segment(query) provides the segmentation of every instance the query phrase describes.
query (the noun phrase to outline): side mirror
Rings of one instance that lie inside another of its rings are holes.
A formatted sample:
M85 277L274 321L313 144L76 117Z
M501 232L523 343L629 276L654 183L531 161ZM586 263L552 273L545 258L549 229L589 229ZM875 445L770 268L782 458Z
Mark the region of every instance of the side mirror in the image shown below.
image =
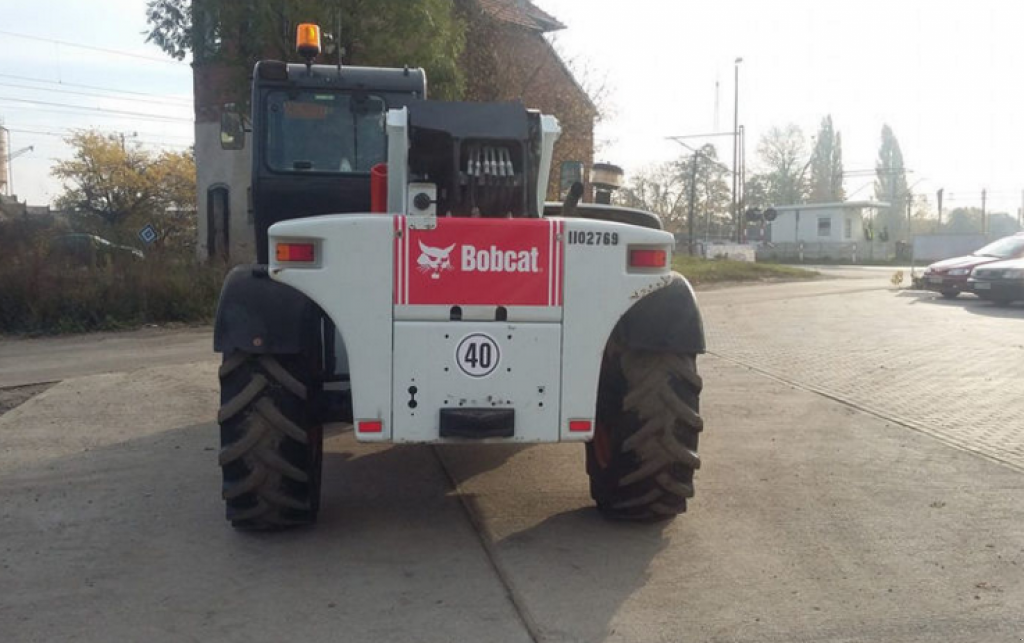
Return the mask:
M220 143L223 150L240 150L245 148L245 130L242 115L234 109L234 105L226 105L222 111L220 123Z

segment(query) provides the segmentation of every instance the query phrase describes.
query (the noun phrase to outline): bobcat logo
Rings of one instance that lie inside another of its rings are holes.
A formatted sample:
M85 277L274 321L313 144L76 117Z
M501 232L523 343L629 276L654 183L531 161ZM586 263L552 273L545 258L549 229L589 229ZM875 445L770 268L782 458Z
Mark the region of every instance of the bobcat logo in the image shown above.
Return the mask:
M418 265L418 269L422 274L430 273L431 279L435 280L439 279L443 271L453 270L449 256L456 244L453 244L443 249L426 246L421 240L419 243L421 253L417 261Z

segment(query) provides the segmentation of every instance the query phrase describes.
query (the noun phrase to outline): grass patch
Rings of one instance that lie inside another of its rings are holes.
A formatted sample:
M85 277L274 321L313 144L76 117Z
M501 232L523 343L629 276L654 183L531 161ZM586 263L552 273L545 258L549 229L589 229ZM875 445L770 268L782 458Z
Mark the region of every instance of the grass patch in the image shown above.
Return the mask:
M818 272L787 265L744 262L721 259L708 260L684 255L676 255L673 261L673 268L682 274L695 286L734 282L754 282L813 279L819 276Z

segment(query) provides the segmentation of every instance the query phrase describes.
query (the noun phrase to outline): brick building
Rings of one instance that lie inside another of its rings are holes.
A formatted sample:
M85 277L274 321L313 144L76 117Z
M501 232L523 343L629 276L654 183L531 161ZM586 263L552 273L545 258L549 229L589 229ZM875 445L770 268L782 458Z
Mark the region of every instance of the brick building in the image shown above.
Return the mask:
M567 28L562 23L526 0L459 0L459 6L467 22L466 48L463 54L463 65L466 75L468 99L480 101L522 100L526 106L557 116L563 131L555 150L552 175L548 191L549 198L558 199L563 164L582 163L586 168L591 166L594 153L594 128L597 112L595 106L544 34ZM579 177L586 183L587 173L583 171Z
M466 25L466 44L461 61L466 80L466 99L476 101L520 100L527 106L558 117L564 132L556 147L548 198L558 199L562 182L586 178L593 159L593 131L597 109L544 35L567 27L527 0L453 0ZM219 122L223 104L233 102L247 82L249 70L225 64L204 55L202 44L197 42L194 69L195 124L198 201L198 252L202 258L221 257L235 263L251 260L255 254L253 224L248 200L252 145L240 150L221 149Z

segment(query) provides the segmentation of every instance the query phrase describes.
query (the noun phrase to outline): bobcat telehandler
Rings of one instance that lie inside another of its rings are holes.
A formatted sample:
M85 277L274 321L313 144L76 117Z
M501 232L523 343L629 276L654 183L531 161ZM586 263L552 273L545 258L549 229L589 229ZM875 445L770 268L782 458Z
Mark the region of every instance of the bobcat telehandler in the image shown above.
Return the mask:
M227 517L237 529L272 529L315 522L319 507L324 422L351 422L357 441L378 443L477 444L584 442L591 492L599 510L611 518L646 521L682 514L692 493L701 423L696 358L705 348L701 317L690 284L670 268L674 240L655 215L637 210L580 203L583 187L576 183L564 203L544 203L554 144L561 131L556 119L513 103L490 104L427 101L423 70L364 68L312 64L320 49L318 26L299 26L297 48L305 64L261 60L254 69L252 89L252 201L258 263L234 267L223 286L215 325L215 350L221 354L220 460Z

